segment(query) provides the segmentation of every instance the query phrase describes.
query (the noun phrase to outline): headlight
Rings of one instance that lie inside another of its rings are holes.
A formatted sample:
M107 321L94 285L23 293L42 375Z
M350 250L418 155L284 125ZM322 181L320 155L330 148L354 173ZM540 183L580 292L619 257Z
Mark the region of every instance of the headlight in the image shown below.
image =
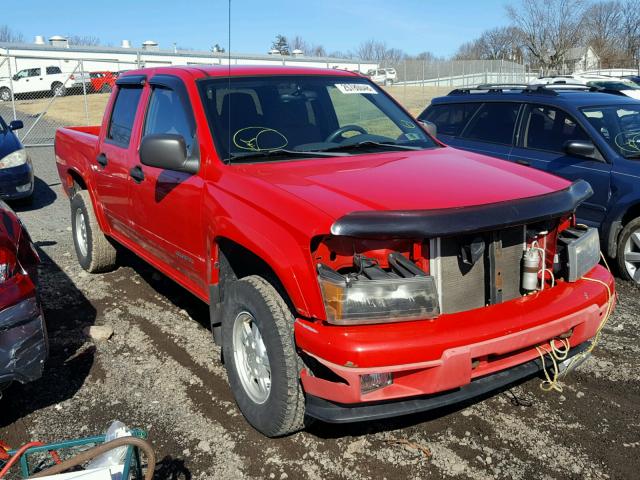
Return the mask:
M578 280L582 277L598 264L600 257L600 244L598 232L597 228L589 228L583 229L575 228L571 228L561 232L558 240L559 244L564 246L566 254L565 258L567 273L566 277L569 282L574 282Z
M25 149L21 149L15 151L0 159L0 169L9 168L19 166L24 164L28 161L28 156Z
M318 278L324 301L328 322L341 325L365 324L433 318L439 315L438 297L434 278L428 275L405 278L371 279L345 277L321 264L318 269L319 274Z

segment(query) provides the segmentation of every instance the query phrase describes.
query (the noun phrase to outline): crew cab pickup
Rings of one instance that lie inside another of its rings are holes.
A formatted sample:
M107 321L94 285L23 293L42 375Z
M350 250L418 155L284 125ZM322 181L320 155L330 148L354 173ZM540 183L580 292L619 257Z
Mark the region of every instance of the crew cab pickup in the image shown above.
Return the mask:
M361 75L342 71L295 67L236 66L232 67L165 67L126 72L117 79L100 127L60 128L55 137L57 169L71 204L72 233L79 262L88 272L102 272L116 267L116 243L125 246L210 305L213 338L220 343L230 385L240 410L253 427L268 436L284 435L303 427L305 417L331 422L359 421L407 414L474 397L539 372L549 355L566 352L566 362L582 360L613 305L613 278L599 263L598 231L575 224L574 210L592 191L585 181L569 181L512 163L446 147L436 140L380 87ZM554 362L552 381L566 363Z

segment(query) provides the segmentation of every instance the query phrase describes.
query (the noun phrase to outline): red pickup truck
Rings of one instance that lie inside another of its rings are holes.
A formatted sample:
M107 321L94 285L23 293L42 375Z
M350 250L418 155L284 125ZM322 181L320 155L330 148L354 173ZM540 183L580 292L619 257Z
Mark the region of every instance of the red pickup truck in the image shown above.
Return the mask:
M303 427L305 417L331 422L363 421L423 411L476 396L539 372L545 364L556 363L554 374L576 354L583 355L613 306L613 277L599 263L598 231L575 224L573 211L592 191L585 181L573 183L530 168L444 146L379 87L361 75L342 71L292 67L237 66L233 67L169 67L129 71L118 78L100 127L61 128L56 133L55 152L60 177L71 204L73 237L79 262L89 272L103 272L116 266L116 243L128 248L210 305L213 338L221 344L229 382L238 406L252 426L268 436L284 435Z

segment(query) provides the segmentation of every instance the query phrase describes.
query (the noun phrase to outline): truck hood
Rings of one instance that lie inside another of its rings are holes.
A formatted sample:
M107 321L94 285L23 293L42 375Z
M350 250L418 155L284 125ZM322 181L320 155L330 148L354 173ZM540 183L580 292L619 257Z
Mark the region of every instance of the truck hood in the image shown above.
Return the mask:
M240 165L236 167L244 173L284 191L323 211L334 219L355 211L422 210L453 208L481 205L543 195L563 189L570 185L568 181L540 171L501 160L448 147L430 150L394 152L341 157Z

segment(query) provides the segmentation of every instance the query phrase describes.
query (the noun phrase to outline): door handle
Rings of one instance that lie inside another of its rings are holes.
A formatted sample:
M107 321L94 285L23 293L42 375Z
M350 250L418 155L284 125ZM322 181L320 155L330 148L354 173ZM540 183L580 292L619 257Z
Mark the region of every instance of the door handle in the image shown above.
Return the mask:
M141 183L144 179L145 178L144 173L140 166L139 165L134 167L129 171L129 173L131 178L137 183Z
M100 153L97 157L96 160L98 164L105 168L108 162L108 160L105 154L104 153Z
M521 165L527 166L531 166L530 162L526 160L520 159L519 159L515 162Z

